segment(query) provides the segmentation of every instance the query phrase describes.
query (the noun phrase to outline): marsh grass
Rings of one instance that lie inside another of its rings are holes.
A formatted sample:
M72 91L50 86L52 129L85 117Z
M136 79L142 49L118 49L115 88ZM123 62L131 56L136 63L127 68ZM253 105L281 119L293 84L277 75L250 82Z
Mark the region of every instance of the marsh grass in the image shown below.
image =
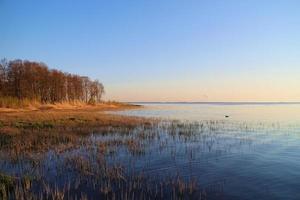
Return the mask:
M4 108L18 108L27 107L34 104L35 106L37 102L35 101L33 101L26 99L21 100L17 98L13 97L6 97L2 96L1 98L0 96L0 109L1 107Z
M39 112L39 116L33 113L9 114L4 117L0 117L2 124L0 128L0 199L139 199L205 199L216 193L217 188L222 185L203 187L199 181L191 176L186 178L173 171L168 174L149 174L147 170L147 163L143 168L138 168L135 163L150 156L166 155L168 159L175 161L178 153L184 153L184 157L191 166L196 155L205 152L212 152L216 156L225 152L229 152L233 148L244 143L251 143L251 138L246 137L235 139L234 132L254 132L258 129L264 129L266 125L232 124L222 121L213 121L191 122L126 117L97 113L68 112L64 113L50 112ZM225 131L230 131L233 135L224 135ZM222 145L221 141L226 141L229 145Z

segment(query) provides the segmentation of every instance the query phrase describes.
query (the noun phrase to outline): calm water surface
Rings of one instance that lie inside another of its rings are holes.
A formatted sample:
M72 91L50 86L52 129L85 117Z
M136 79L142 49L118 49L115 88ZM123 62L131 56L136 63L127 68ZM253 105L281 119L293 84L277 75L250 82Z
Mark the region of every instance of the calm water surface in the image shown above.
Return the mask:
M136 116L157 117L167 119L176 119L189 122L202 121L212 121L216 122L215 128L197 134L202 135L193 140L184 141L165 135L166 147L163 151L159 151L161 142L153 143L143 158L135 160L136 166L147 168L147 172L156 176L160 174L179 174L188 179L196 179L207 192L219 194L211 199L300 199L300 104L263 104L251 103L247 104L221 103L187 104L152 104L146 103L142 109L118 112L119 114Z
M300 103L136 103L136 104L144 106L143 109L136 110L124 111L118 112L121 114L137 116L154 117L159 117L171 119L188 120L192 121L207 120L223 120L226 115L230 117L226 120L234 121L249 122L270 122L277 123L275 122L286 123L300 123Z

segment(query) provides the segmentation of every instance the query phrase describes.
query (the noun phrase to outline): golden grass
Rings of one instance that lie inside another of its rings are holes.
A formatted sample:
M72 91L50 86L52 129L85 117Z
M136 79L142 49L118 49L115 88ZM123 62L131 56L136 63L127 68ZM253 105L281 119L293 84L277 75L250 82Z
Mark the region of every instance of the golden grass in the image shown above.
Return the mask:
M16 157L21 152L33 151L40 152L44 152L55 146L60 146L59 150L67 149L71 146L76 147L77 145L78 138L95 132L110 132L112 128L116 129L121 128L125 134L126 130L130 130L140 125L147 124L149 120L143 118L129 117L107 114L102 111L130 108L136 108L136 106L123 104L119 104L118 106L111 104L103 104L94 106L90 106L79 104L74 105L75 108L70 105L61 104L50 110L17 110L9 112L0 112L0 148L12 148Z
M83 110L87 111L94 110L99 111L117 109L127 109L139 107L136 105L128 104L119 102L115 102L111 101L94 104L88 104L81 101L65 102L50 104L43 104L38 101L34 100L30 100L26 99L22 100L18 100L17 98L7 97L0 97L0 113L13 112L35 111L57 110Z
M82 109L72 109L50 110L24 111L20 110L12 112L0 112L0 128L9 126L14 123L19 122L43 122L47 121L60 123L64 123L72 125L75 124L82 124L82 122L86 122L109 123L107 122L115 123L132 123L132 121L139 119L135 117L127 117L115 115L106 114L102 111L115 110L116 109L108 106L108 107L94 107ZM118 110L122 108L117 108Z

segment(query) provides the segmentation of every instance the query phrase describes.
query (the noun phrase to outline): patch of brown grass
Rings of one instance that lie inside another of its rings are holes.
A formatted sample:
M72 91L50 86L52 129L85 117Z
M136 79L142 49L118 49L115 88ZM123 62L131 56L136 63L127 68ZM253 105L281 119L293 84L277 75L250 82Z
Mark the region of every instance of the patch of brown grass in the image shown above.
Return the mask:
M123 103L112 103L110 102L100 103L93 105L88 104L81 102L66 102L51 104L42 104L35 101L26 102L24 101L23 100L22 105L18 106L19 105L13 106L1 106L0 104L0 114L7 113L18 113L22 112L43 111L47 111L51 110L58 111L84 111L88 112L101 111L119 110L128 109L133 109L140 108L141 106Z

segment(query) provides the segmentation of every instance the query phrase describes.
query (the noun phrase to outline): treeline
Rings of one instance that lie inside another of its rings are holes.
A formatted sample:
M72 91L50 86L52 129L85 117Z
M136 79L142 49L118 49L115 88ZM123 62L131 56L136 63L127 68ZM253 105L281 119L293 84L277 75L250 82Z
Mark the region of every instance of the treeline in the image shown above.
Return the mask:
M90 78L63 72L55 69L49 69L46 64L38 62L33 62L25 60L13 60L9 61L3 58L0 63L0 97L11 97L16 98L19 100L27 99L32 100L36 100L42 103L50 103L80 101L88 103L96 103L101 101L101 98L104 93L104 85L97 80L91 80Z

